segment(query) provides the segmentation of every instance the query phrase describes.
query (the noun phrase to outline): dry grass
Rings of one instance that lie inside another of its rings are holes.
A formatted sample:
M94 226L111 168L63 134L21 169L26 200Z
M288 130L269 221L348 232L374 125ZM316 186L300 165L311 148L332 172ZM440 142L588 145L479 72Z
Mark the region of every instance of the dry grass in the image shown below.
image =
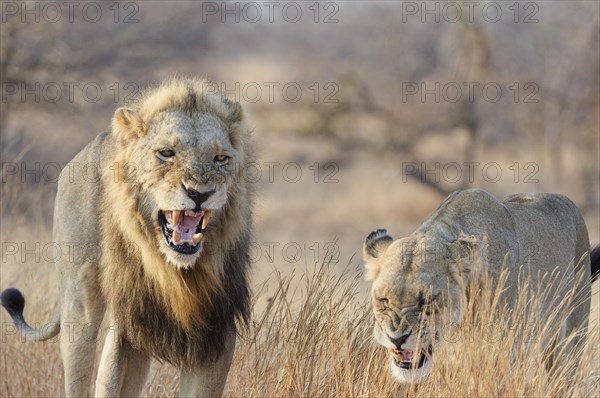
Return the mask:
M384 350L373 343L371 338L372 320L369 303L355 298L359 272L348 269L342 276L337 276L324 265L309 276L303 275L302 291L289 292L293 277L278 278L279 288L269 307L262 313L242 339L230 377L229 396L396 396L402 393L409 397L436 396L599 396L600 369L594 349L600 340L598 326L591 329L586 347L573 347L568 344L575 336L569 336L553 351L561 361L549 374L544 365L544 342L557 335L570 310L566 305L570 297L553 297L554 289L542 291L533 287L527 278L523 279L516 307L511 311L500 303L500 291L505 287L506 275L501 276L501 282L496 285L485 275L474 281L471 290L473 300L464 304L468 309L464 325L444 337L435 349L435 367L428 381L416 387L406 389L393 381L388 370L389 361ZM541 317L540 308L545 299L553 301L554 310ZM581 357L581 367L576 365Z
M369 303L358 299L357 289L360 282L360 272L348 270L339 275L326 266L304 272L298 279L293 274L283 278L278 272L272 276L278 285L275 295L270 298L267 308L255 318L250 328L242 334L241 341L230 376L229 396L240 396L378 396L393 392L382 386L392 384L387 372L381 367L385 354L374 347L371 341L372 322Z
M600 396L600 368L597 349L600 338L598 325L590 328L587 347L569 348L565 344L555 350L562 363L549 373L545 368L541 344L545 336L555 336L569 309L564 307L568 298L552 296L552 292L534 290L526 278L522 282L520 298L514 311L508 311L497 298L503 282L496 287L485 277L472 287L473 299L467 305L466 325L443 337L435 350L435 366L428 382L407 389L393 381L388 369L388 359L385 350L371 341L372 319L369 300L359 298L358 292L361 281L361 271L348 267L342 274L325 265L285 276L275 271L268 282L276 285L275 292L267 301L267 307L255 316L248 328L241 330L233 365L231 369L226 395L231 397L282 396L440 396ZM2 334L0 392L1 396L62 396L62 378L57 342L24 343L16 336ZM154 364L145 392L145 396L176 396L178 381L175 369L166 365ZM544 299L555 299L555 310L542 317L537 310ZM36 315L38 319L49 319L50 311ZM258 289L257 298L268 289ZM577 366L577 356L581 356L581 366ZM3 315L2 321L5 326L8 318Z

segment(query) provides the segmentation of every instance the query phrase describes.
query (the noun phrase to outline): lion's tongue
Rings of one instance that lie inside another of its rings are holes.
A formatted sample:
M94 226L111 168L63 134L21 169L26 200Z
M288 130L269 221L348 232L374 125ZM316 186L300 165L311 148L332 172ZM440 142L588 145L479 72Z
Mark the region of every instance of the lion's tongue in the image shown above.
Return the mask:
M195 234L196 228L199 222L200 222L201 216L192 216L181 214L177 224L173 225L173 237L172 242L176 245L181 245L185 243L196 244L200 241L202 234Z

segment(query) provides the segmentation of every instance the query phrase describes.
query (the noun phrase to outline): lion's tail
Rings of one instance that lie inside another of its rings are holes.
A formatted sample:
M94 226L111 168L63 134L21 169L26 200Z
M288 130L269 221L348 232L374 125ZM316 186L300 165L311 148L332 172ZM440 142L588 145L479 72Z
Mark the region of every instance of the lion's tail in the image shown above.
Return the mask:
M596 281L599 278L600 274L600 245L598 245L592 249L590 253L591 270L592 282Z
M57 315L55 320L49 323L40 329L35 329L29 326L23 316L23 311L25 303L24 297L18 289L12 288L8 288L3 291L0 296L0 303L8 312L20 333L28 340L33 341L44 341L55 337L60 331L60 316Z

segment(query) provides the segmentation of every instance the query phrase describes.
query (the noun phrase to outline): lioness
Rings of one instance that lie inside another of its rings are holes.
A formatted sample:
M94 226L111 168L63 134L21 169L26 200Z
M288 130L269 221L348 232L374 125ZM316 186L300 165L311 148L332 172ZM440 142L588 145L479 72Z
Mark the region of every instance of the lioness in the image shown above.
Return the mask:
M479 257L494 279L505 266L511 270L504 298L509 306L516 300L518 271L521 264L528 268L532 278L558 269L566 281L556 293L560 297L569 289L582 301L568 317L562 329L563 335L587 326L590 304L590 269L588 233L584 222L576 206L565 196L550 194L516 194L501 202L485 191L474 189L455 192L448 196L430 218L408 237L394 241L383 228L373 232L367 238L363 248L367 279L373 281L371 293L375 318L374 337L377 342L390 350L390 364L393 375L401 382L419 382L429 374L435 357L433 339L442 334L443 322L428 323L434 311L446 310L454 324L460 324L465 311L459 304L464 301L474 259L473 253L479 253Z
M222 393L235 347L236 319L247 320L249 313L249 294L247 275L251 220L251 188L241 174L251 155L248 126L240 104L229 100L198 79L177 77L146 91L134 109L118 108L113 116L111 132L101 133L72 160L77 169L67 167L60 175L54 213L53 240L60 244L68 244L75 248L94 248L102 254L95 256L61 257L57 263L60 287L60 312L56 322L38 330L31 329L22 316L24 298L17 289L7 289L2 294L2 305L8 310L19 330L30 340L41 341L56 336L61 328L60 348L63 361L66 395L72 397L88 396L94 363L95 341L106 309L110 327L102 352L95 391L96 396L140 396L152 357L181 367L180 396L218 396ZM88 173L76 172L87 166Z

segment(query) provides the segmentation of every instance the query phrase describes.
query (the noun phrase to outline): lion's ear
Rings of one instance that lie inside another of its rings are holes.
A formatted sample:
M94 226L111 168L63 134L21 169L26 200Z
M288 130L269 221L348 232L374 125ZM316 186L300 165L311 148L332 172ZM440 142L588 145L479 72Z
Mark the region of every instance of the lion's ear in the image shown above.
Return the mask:
M363 248L363 258L365 262L365 267L367 272L366 277L367 280L373 280L377 278L380 270L383 255L394 239L389 235L385 229L378 229L378 230L371 232L366 239Z
M470 274L473 264L477 257L476 255L479 247L479 238L474 235L467 235L461 232L458 238L450 244L448 253L451 260L456 261L460 274Z
M243 110L242 106L239 102L233 101L227 98L223 98L223 103L226 105L228 113L226 123L236 123L240 122L243 118Z
M120 140L127 141L136 139L142 136L145 132L145 126L141 117L135 110L129 108L121 107L116 110L112 120L112 131Z

